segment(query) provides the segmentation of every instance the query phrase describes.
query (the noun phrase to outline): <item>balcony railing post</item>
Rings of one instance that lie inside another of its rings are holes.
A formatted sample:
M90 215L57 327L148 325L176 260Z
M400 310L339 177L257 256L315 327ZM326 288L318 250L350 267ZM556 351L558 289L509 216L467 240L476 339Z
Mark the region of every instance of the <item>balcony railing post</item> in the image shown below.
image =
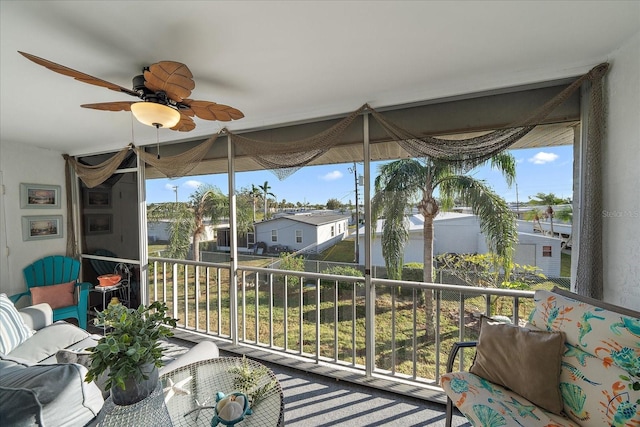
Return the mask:
M435 314L435 354L435 380L437 385L439 383L440 373L440 356L441 334L440 330L441 324L441 306L442 290L434 290L435 296L436 313Z
M199 313L200 291L200 280L199 276L200 272L199 266L195 266L194 274L195 282L195 289L194 308L193 312L195 317L194 324L195 330L199 330Z
M206 282L205 287L206 291L205 304L206 309L205 318L206 324L205 329L206 333L211 333L210 324L210 315L211 311L210 302L210 279L211 281L210 272L210 268L206 266L206 276L205 278Z
M173 315L174 319L178 317L178 311L177 307L178 301L178 264L176 261L173 265L172 290L172 299Z
M321 321L320 314L321 316L320 308L320 304L321 304L320 300L321 296L320 291L320 280L317 278L315 287L316 291L316 296L315 300L316 306L316 325L315 329L316 329L315 333L316 337L315 342L315 355L316 361L319 361L320 355L320 325Z

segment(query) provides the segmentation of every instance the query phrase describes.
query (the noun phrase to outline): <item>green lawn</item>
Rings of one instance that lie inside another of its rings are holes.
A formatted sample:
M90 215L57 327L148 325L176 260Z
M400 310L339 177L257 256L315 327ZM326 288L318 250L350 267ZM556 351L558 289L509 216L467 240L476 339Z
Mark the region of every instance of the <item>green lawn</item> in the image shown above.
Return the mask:
M571 277L571 254L561 253L561 267L560 276L563 277Z

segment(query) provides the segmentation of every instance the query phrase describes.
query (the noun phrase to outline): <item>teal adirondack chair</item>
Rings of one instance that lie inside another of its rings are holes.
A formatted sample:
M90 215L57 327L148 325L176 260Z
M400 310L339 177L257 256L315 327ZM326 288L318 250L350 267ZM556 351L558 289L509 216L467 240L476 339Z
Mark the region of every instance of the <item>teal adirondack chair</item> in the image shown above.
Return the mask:
M53 321L71 318L77 319L79 327L86 330L87 324L87 313L88 297L89 291L93 286L89 283L78 283L80 268L80 262L72 258L58 255L56 256L49 256L36 261L23 269L24 276L27 286L27 291L22 293L10 296L10 298L15 304L21 297L30 295L29 290L34 287L46 286L76 281L76 290L75 295L76 305L58 308L53 311Z

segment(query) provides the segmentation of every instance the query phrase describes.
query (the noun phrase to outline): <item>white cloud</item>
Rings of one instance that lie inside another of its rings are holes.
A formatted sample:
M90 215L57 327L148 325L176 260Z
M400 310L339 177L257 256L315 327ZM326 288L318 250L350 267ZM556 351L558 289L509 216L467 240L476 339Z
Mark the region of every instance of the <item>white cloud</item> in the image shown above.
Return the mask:
M528 161L535 164L540 164L538 165L549 163L555 161L559 157L556 153L539 152L532 157L528 159Z
M339 171L336 170L328 173L320 178L326 181L331 181L339 179L343 177L343 173Z
M196 188L203 184L204 183L196 180L189 180L184 183L184 186L191 188Z
M164 186L165 189L170 191L174 191L174 186L170 183L166 183Z

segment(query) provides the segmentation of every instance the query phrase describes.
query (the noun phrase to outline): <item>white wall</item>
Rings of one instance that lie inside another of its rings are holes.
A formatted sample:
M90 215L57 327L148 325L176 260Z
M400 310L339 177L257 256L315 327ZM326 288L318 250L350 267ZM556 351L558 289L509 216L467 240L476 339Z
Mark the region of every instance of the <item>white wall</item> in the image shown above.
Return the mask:
M538 234L518 232L518 243L514 252L514 261L519 264L534 265L542 270L540 271L548 277L560 277L561 267L561 248L562 240L558 238L554 238ZM551 246L552 257L547 257L543 256L543 246ZM529 254L530 246L534 246L535 250L533 257Z
M64 162L61 153L57 152L4 141L0 141L0 173L4 191L0 198L0 258L0 291L10 295L24 291L26 287L22 274L22 268L40 258L50 255L64 255L66 250L66 200L64 176ZM21 217L28 215L63 215L63 238L35 241L22 241ZM61 186L61 205L59 209L20 209L20 183L31 183ZM23 298L20 303L28 302Z
M603 149L603 206L604 300L640 311L640 175L637 168L640 163L640 31L619 49L611 54L609 61L611 65L605 87L608 99L607 124L607 132Z

